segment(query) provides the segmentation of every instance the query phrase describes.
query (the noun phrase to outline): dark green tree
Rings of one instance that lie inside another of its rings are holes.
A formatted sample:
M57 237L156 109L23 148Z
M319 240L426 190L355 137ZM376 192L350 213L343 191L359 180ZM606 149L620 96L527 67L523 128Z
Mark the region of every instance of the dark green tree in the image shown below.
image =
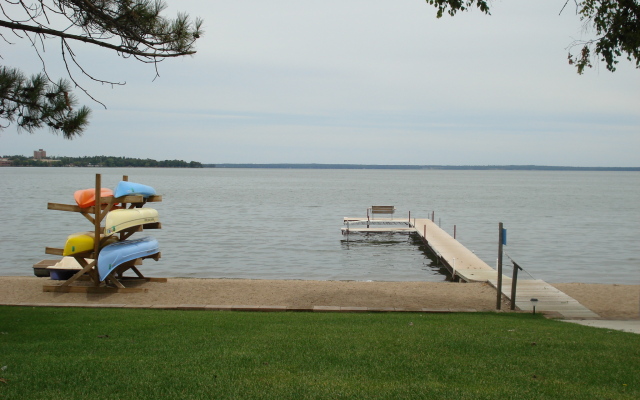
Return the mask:
M69 139L76 135L81 134L88 122L90 111L86 106L74 111L74 107L77 102L75 98L71 93L68 82L61 80L56 84L49 81L44 74L39 74L27 79L19 70L0 66L0 118L10 124L15 121L19 129L23 129L31 133L35 130L44 126L48 126L55 132L61 132L65 138ZM0 129L9 125L0 125Z
M74 85L93 99L86 89L77 82L70 70L70 65L75 65L88 77L94 81L116 85L121 83L101 80L93 76L78 63L72 46L77 43L87 43L108 49L125 58L133 57L142 62L154 64L157 72L157 63L167 58L195 54L195 43L202 33L202 20L191 21L188 15L180 13L172 20L160 15L167 5L160 0L0 0L0 29L0 36L6 43L13 44L10 39L27 40L39 57L44 60L41 54L51 40L58 40L68 77ZM7 67L0 68L0 117L0 130L16 122L18 127L32 133L36 129L47 126L55 133L62 133L65 138L71 139L81 134L88 125L89 109L84 106L74 112L76 101L71 92L71 85L65 78L54 82L48 75L43 61L43 72L27 79L18 69Z
M608 70L615 71L620 57L625 57L630 61L635 63L636 68L640 68L640 3L636 0L573 0L576 11L584 25L586 33L590 31L596 34L594 38L576 41L570 45L570 51L568 56L569 64L576 66L578 74L584 73L585 67L592 67L594 56L604 62ZM489 15L489 6L487 0L425 0L437 8L437 18L441 17L446 13L453 16L459 11L466 11L474 7ZM578 46L580 52L576 55L571 52ZM567 0L560 12L571 2Z
M585 67L592 67L593 52L600 61L604 61L608 70L615 71L619 58L625 56L630 61L635 63L636 68L640 68L640 3L636 0L584 0L577 3L579 14L586 27L592 26L597 38L573 42L573 47L581 47L578 55L569 54L569 63L576 66L578 73L582 74Z

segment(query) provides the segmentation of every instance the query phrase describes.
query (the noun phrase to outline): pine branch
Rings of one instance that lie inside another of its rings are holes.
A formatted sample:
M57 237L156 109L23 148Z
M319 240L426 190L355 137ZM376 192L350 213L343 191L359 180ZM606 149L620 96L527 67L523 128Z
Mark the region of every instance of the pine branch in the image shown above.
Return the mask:
M167 57L178 57L186 55L192 55L196 53L196 50L191 50L171 53L166 50L150 52L139 51L129 46L125 46L115 45L85 36L71 34L61 31L35 26L1 20L0 21L0 27L10 28L9 29L46 35L56 36L65 39L69 39L83 42L114 50L119 52L148 58Z

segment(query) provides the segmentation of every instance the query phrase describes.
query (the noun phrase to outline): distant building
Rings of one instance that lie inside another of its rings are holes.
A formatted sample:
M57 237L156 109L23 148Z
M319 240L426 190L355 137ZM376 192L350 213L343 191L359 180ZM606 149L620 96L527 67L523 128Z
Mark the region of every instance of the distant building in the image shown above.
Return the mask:
M0 166L11 166L11 161L5 158L0 158Z
M46 151L42 150L44 149L39 149L38 151L34 151L34 159L36 159L38 160L46 158Z

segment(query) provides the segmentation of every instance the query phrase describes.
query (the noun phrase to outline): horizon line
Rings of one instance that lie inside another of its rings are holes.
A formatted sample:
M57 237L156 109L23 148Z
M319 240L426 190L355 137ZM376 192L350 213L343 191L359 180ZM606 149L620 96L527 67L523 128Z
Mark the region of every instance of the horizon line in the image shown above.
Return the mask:
M492 169L509 170L579 170L586 171L590 170L595 171L640 171L640 167L625 167L581 166L541 165L527 164L519 165L515 164L495 165L426 165L404 164L351 164L329 163L206 163L202 162L203 167L228 168L280 168L303 169L424 169L446 169L469 170L488 170Z

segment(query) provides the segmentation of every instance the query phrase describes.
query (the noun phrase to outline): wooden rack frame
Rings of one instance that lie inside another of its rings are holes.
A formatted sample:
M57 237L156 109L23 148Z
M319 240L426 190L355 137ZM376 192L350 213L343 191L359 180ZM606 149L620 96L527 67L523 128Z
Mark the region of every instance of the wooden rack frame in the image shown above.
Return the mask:
M162 202L162 195L156 195L145 198L141 196L133 196L109 197L107 201L102 202L101 191L101 174L96 174L95 187L95 205L87 208L81 208L76 205L53 203L48 203L47 209L62 211L80 213L94 226L94 246L93 250L72 255L81 267L79 271L60 285L45 285L42 289L46 292L89 292L93 293L108 292L135 292L146 291L146 289L132 288L126 288L120 281L132 279L123 276L123 272L130 269L138 276L133 279L149 281L166 282L166 278L145 278L135 266L141 265L144 258L151 258L157 261L161 256L161 252L150 256L136 259L122 264L108 275L105 279L105 285L101 285L97 268L97 262L100 251L105 246L108 236L102 234L104 229L101 225L107 214L118 204L118 208L141 208L148 202ZM141 232L145 229L161 229L161 223L157 222L133 227L117 233L119 242L127 239L137 232ZM70 286L85 275L87 273L94 286ZM45 247L45 253L62 256L64 252L62 248ZM128 176L124 175L122 181L128 181ZM106 286L107 282L113 286Z

